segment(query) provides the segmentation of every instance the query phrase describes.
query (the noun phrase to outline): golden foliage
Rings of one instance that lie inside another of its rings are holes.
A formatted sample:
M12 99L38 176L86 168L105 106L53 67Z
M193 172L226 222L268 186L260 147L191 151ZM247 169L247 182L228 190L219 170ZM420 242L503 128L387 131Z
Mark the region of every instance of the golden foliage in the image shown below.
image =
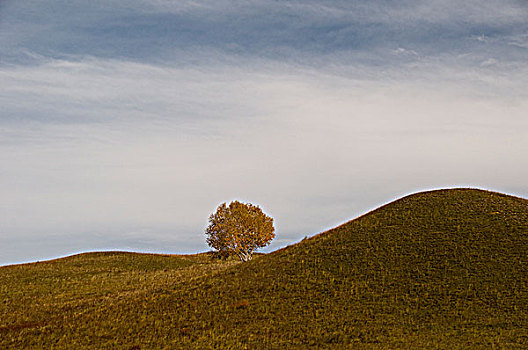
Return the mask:
M207 242L211 247L223 253L236 253L242 261L250 260L253 252L257 249L268 245L275 236L273 224L273 219L265 214L259 207L249 203L242 203L238 201L233 201L228 206L225 202L219 206L214 214L209 217L209 225L206 230Z

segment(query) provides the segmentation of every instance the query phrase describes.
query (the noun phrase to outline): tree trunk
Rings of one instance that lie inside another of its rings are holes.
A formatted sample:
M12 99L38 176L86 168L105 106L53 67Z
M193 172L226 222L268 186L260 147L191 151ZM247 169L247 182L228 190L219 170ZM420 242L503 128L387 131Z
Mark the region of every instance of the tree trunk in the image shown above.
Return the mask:
M246 262L252 259L252 252L248 252L241 251L238 255L242 262Z

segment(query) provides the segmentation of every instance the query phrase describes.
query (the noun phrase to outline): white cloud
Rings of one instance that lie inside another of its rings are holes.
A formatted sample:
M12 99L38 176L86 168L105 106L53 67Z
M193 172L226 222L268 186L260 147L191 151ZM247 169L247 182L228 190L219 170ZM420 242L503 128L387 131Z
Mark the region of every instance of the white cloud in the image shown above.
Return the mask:
M58 58L73 55L90 55L108 58L127 58L139 61L157 62L166 60L189 61L216 59L215 51L221 55L236 53L252 58L264 56L278 60L300 61L310 63L327 59L328 54L351 51L373 63L391 65L391 52L401 47L424 56L435 56L447 53L469 53L480 55L493 51L498 55L508 58L513 48L504 50L501 44L510 37L518 37L525 33L528 16L528 7L525 3L513 0L505 1L492 0L459 2L438 0L393 2L381 1L284 1L278 2L256 1L163 1L159 0L141 1L107 1L94 4L83 1L32 1L18 2L9 0L4 2L0 23L0 44L4 49L0 56L6 62L30 60L26 55L27 51ZM209 56L187 54L207 47ZM511 46L522 47L523 41L511 40Z
M365 72L337 74L335 67L327 71L280 65L271 62L239 66L169 67L110 60L91 59L78 61L50 61L36 67L9 67L0 69L2 103L9 115L4 114L0 123L0 191L3 195L1 230L6 237L49 237L53 232L71 241L72 248L84 244L98 248L105 241L133 248L135 232L149 232L147 244L137 241L137 249L187 249L203 246L202 229L210 212L222 201L238 198L258 203L277 219L278 239L288 243L344 221L398 195L425 188L466 184L504 190L514 189L527 196L525 158L528 104L524 94L516 90L523 78L507 67L498 75L498 71L458 69L429 62L408 71Z
M528 33L521 33L523 34L514 35L509 38L509 44L515 46L526 49L528 49Z
M168 12L181 13L195 12L200 13L233 13L242 14L253 9L261 12L265 9L274 13L287 12L312 19L342 19L347 18L360 19L364 21L383 22L408 21L451 22L461 19L477 23L509 23L521 21L528 15L527 5L520 1L510 0L506 1L494 0L474 0L462 2L441 0L389 2L360 0L356 1L338 0L321 2L317 0L295 0L276 2L237 0L203 0L180 2L165 0L150 0L137 2L135 6L140 6L146 9Z
M259 203L276 218L278 233L276 247L332 226L407 192L454 185L472 185L528 196L525 159L528 106L526 48L527 5L519 1L352 1L215 1L115 0L93 3L63 0L18 2L10 0L0 3L0 106L0 191L4 199L0 206L0 263L87 249L118 248L149 250L194 251L204 246L202 232L207 216L219 202L236 198Z

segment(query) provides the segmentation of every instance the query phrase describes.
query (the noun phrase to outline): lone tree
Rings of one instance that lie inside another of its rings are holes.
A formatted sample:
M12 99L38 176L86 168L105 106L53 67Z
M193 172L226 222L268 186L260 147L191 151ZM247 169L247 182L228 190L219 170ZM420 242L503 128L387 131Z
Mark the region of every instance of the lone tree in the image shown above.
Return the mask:
M227 206L225 202L219 206L214 214L209 217L209 225L205 232L209 246L225 254L235 253L243 261L251 260L253 252L257 249L268 245L275 236L272 218L263 213L259 207L249 203L242 203L238 201L233 201Z

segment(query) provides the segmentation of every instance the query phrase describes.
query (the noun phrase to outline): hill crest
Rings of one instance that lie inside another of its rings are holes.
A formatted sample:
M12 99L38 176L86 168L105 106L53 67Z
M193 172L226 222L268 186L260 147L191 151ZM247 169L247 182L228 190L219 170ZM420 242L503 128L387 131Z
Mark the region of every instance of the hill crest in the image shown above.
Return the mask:
M32 266L0 269L0 280L5 308L0 309L0 333L9 335L0 339L0 346L6 348L81 347L88 348L117 347L161 348L175 346L192 349L215 348L438 348L497 347L522 348L528 335L528 200L483 190L453 189L422 192L404 197L321 234L245 263L212 259L206 255L165 257L123 254L106 254L85 256ZM88 257L92 259L90 264L82 264Z

